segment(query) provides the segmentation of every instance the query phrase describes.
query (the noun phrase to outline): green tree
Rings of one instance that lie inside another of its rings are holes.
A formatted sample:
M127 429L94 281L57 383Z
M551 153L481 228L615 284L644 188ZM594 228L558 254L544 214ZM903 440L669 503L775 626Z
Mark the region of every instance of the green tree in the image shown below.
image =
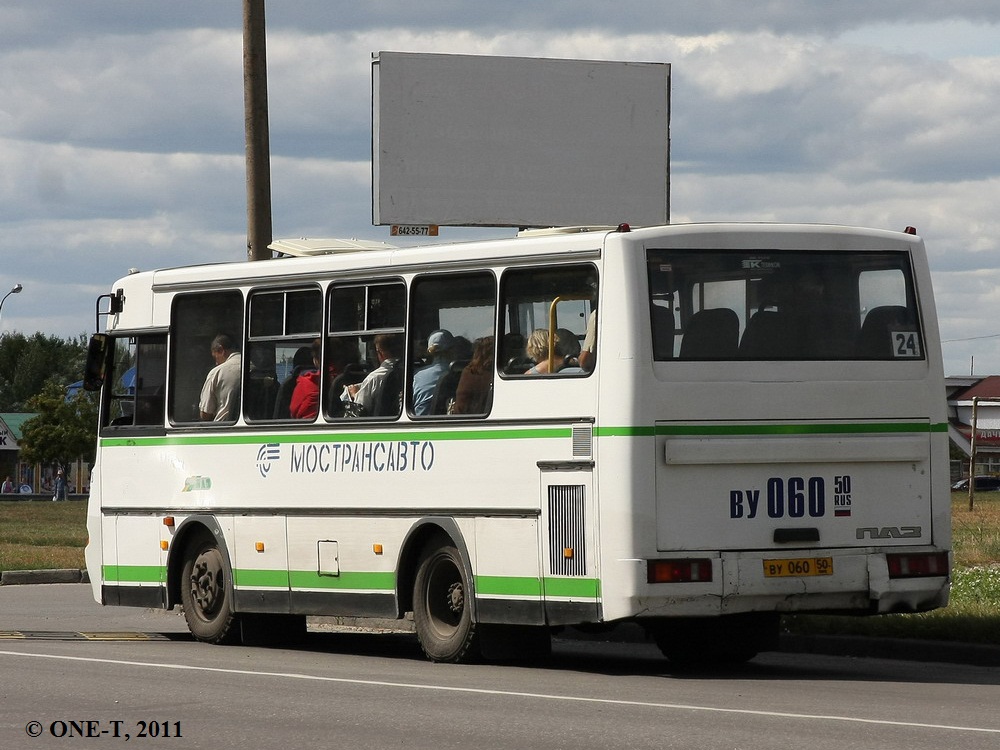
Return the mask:
M91 464L95 459L97 424L97 402L94 396L81 390L72 398L67 399L65 388L50 380L40 392L29 400L27 406L38 414L23 424L20 444L20 456L22 461L51 465L68 471L69 465L80 457Z
M38 394L46 382L52 381L64 386L81 379L87 350L87 337L83 334L74 339L63 339L38 332L29 337L17 332L0 335L0 412L26 411L29 399Z

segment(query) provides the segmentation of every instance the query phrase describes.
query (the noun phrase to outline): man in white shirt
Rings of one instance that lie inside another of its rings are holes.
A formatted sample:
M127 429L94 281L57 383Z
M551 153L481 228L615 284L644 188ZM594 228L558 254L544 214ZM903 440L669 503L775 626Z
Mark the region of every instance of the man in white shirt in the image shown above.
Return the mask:
M345 388L345 399L359 404L362 410L361 415L393 416L398 413L398 409L388 414L379 414L378 410L383 398L383 391L386 380L391 372L398 367L402 367L401 360L404 340L402 334L380 334L374 338L375 349L379 364L361 383L349 385Z
M200 416L203 421L232 421L236 419L239 409L241 369L241 353L235 350L235 345L231 337L225 334L220 334L213 339L211 346L211 353L217 365L208 374L202 389L199 405Z

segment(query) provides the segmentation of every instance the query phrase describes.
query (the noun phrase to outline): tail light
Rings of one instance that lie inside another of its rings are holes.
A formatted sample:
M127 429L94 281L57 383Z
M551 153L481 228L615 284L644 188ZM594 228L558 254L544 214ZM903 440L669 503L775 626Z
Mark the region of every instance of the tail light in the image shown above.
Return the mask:
M664 560L647 560L647 582L652 583L707 582L712 582L712 563L710 559L668 559Z
M907 578L941 576L945 576L949 573L948 552L937 552L935 553L905 554L887 554L886 558L890 579L897 578Z

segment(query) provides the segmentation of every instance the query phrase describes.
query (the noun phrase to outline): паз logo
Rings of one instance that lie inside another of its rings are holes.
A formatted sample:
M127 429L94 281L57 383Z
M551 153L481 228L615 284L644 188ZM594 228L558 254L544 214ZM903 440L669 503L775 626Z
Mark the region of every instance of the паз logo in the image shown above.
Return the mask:
M266 478L271 469L272 464L280 460L280 445L276 443L262 445L258 451L256 463L259 472L262 478Z

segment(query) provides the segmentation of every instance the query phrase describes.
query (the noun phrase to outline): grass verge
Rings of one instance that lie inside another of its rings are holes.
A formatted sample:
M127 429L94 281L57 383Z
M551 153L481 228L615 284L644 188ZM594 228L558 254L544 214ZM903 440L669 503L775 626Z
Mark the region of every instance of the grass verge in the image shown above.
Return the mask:
M53 502L49 500L35 501L0 501L0 571L69 568L81 569L85 567L84 550L87 541L86 520L86 501Z
M950 602L948 607L930 612L914 614L894 614L875 617L789 616L782 618L785 628L794 633L858 635L1000 644L1000 492L984 492L976 495L972 510L969 509L967 493L952 493L953 566Z

